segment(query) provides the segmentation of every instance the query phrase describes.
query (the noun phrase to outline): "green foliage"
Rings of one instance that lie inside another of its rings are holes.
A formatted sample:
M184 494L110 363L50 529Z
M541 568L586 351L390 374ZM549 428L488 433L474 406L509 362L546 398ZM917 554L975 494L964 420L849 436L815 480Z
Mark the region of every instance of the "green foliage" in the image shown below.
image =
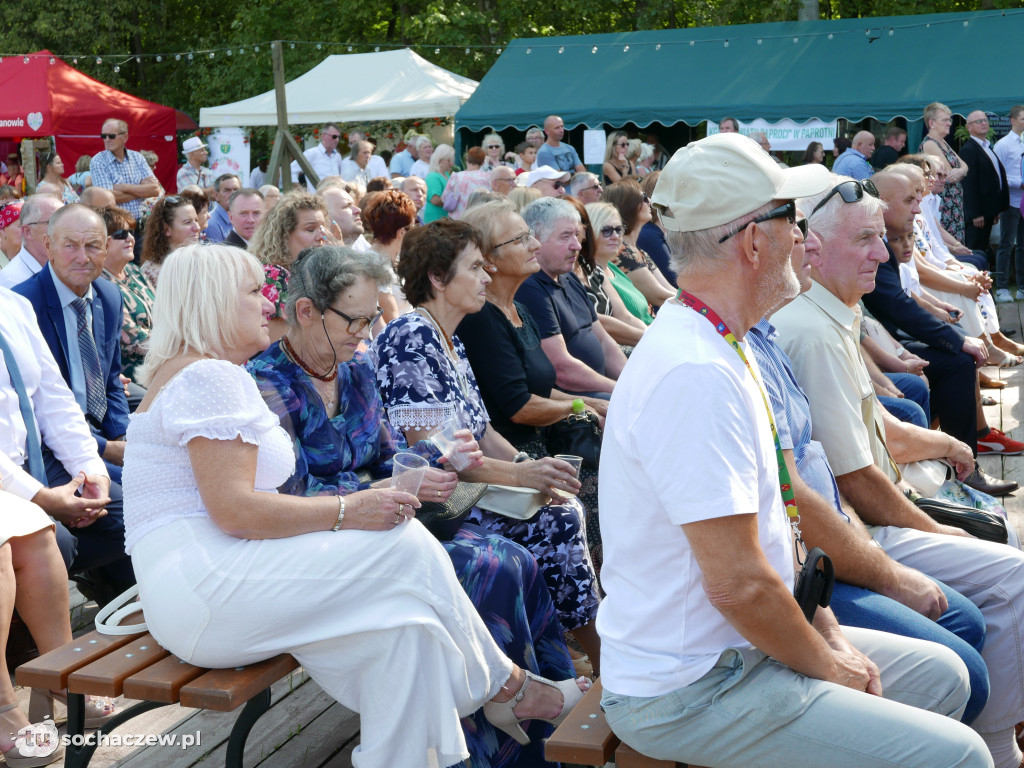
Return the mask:
M77 68L117 88L176 107L198 119L199 108L247 98L273 88L269 41L277 39L352 44L355 51L373 50L366 44L409 45L435 65L480 80L498 56L496 49L476 46L502 46L517 38L795 20L801 0L578 0L556 4L534 0L385 0L378 2L286 3L275 0L226 0L203 4L197 0L62 0L19 0L6 15L0 38L0 53L23 53L46 48L71 60L77 54ZM1017 7L1019 0L921 0L910 8L903 0L819 0L822 18L894 15ZM291 79L309 70L330 53L345 53L347 47L284 46L286 76ZM203 51L231 46L231 56L219 49L213 58ZM264 141L261 132L253 136L254 153ZM158 63L151 54L170 54ZM140 61L128 58L142 53Z

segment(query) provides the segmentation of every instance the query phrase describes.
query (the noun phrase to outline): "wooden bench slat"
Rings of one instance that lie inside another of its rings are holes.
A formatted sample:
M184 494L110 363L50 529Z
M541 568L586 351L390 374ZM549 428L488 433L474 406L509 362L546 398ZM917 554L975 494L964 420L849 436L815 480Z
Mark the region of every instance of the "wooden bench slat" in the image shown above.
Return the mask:
M69 690L73 693L83 693L107 696L118 696L122 693L124 679L146 668L167 656L168 652L161 647L150 634L146 633L124 646L110 652L102 658L71 673L68 682Z
M25 687L58 690L66 688L68 684L68 678L71 673L103 657L113 649L117 649L137 639L142 635L110 636L93 631L73 640L61 647L19 666L15 674L17 684Z
M602 766L611 760L619 741L610 728L600 708L602 689L601 683L598 679L569 715L558 727L545 744L545 756L548 761L571 763L592 766Z
M185 685L180 689L180 702L182 706L220 711L230 711L245 703L255 695L298 667L298 662L289 654L282 654L276 657L242 668L211 670Z
M207 670L187 663L170 654L154 664L133 674L124 681L123 688L124 696L131 699L160 702L169 704L178 703L181 687L204 674Z

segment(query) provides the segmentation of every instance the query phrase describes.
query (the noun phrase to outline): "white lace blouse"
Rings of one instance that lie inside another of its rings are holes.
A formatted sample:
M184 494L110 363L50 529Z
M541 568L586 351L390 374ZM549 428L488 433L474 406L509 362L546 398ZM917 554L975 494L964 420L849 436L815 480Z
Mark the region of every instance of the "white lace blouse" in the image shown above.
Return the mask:
M201 360L184 368L166 384L146 412L133 414L128 428L123 475L124 513L126 532L125 548L129 556L136 542L149 532L182 517L208 517L199 492L187 449L188 442L196 437L229 441L239 437L244 441L259 446L254 489L273 493L293 473L295 460L291 441L263 400L254 381L242 367L220 360Z

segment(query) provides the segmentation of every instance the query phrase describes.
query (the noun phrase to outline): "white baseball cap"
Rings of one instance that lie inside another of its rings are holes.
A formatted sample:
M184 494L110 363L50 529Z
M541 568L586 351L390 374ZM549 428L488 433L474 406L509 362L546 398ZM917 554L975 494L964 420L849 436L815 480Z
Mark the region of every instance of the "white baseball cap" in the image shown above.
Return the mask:
M541 180L559 180L565 183L569 181L571 173L563 172L548 166L541 166L531 171L522 173L517 177L516 182L517 186L528 187Z
M759 145L740 134L720 133L692 143L678 150L666 165L657 182L651 201L658 211L661 223L668 229L685 232L703 230L729 223L774 200L787 200L810 196L825 191L831 183L831 174L822 164L812 164L786 169L780 167Z
M183 142L182 149L183 154L187 156L189 154L193 152L206 147L199 137L190 137Z

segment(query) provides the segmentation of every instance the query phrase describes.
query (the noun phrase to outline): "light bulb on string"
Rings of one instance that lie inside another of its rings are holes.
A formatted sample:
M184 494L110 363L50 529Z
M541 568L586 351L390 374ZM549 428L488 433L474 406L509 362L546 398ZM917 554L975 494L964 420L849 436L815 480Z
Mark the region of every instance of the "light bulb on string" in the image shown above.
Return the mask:
M227 48L226 55L231 56L232 54L232 50Z
M558 49L558 54L562 54L564 51L564 46Z
M29 62L29 57L27 56L25 56L23 60L23 63L28 64Z
M528 47L526 51L526 52L528 55L531 54L532 50L533 49Z
M290 43L290 47L291 49L295 49L295 43Z
M629 45L625 45L623 51L625 53L629 51Z
M113 70L115 73L119 73L120 71L120 67L117 65L115 65L113 69Z
M55 58L51 56L49 59L49 64L51 65L55 64Z
M214 51L213 53L212 50L209 54L209 58L212 59L215 57Z
M161 62L163 58L161 55L157 55L156 58L156 62Z
M470 48L467 47L465 50L465 54L468 55L470 54Z
M592 49L592 54L596 54L598 50L598 48L597 46L593 46Z
M374 50L375 52L379 52L380 50L380 46L375 46Z
M257 53L260 51L260 47L257 45L256 44L253 48L254 52L258 52Z
M500 55L502 51L502 50L499 46L496 51L497 54Z
M180 54L176 54L175 56L175 60L179 61L181 60L181 56Z
M101 57L97 57L96 62L97 65L102 64L102 59Z

